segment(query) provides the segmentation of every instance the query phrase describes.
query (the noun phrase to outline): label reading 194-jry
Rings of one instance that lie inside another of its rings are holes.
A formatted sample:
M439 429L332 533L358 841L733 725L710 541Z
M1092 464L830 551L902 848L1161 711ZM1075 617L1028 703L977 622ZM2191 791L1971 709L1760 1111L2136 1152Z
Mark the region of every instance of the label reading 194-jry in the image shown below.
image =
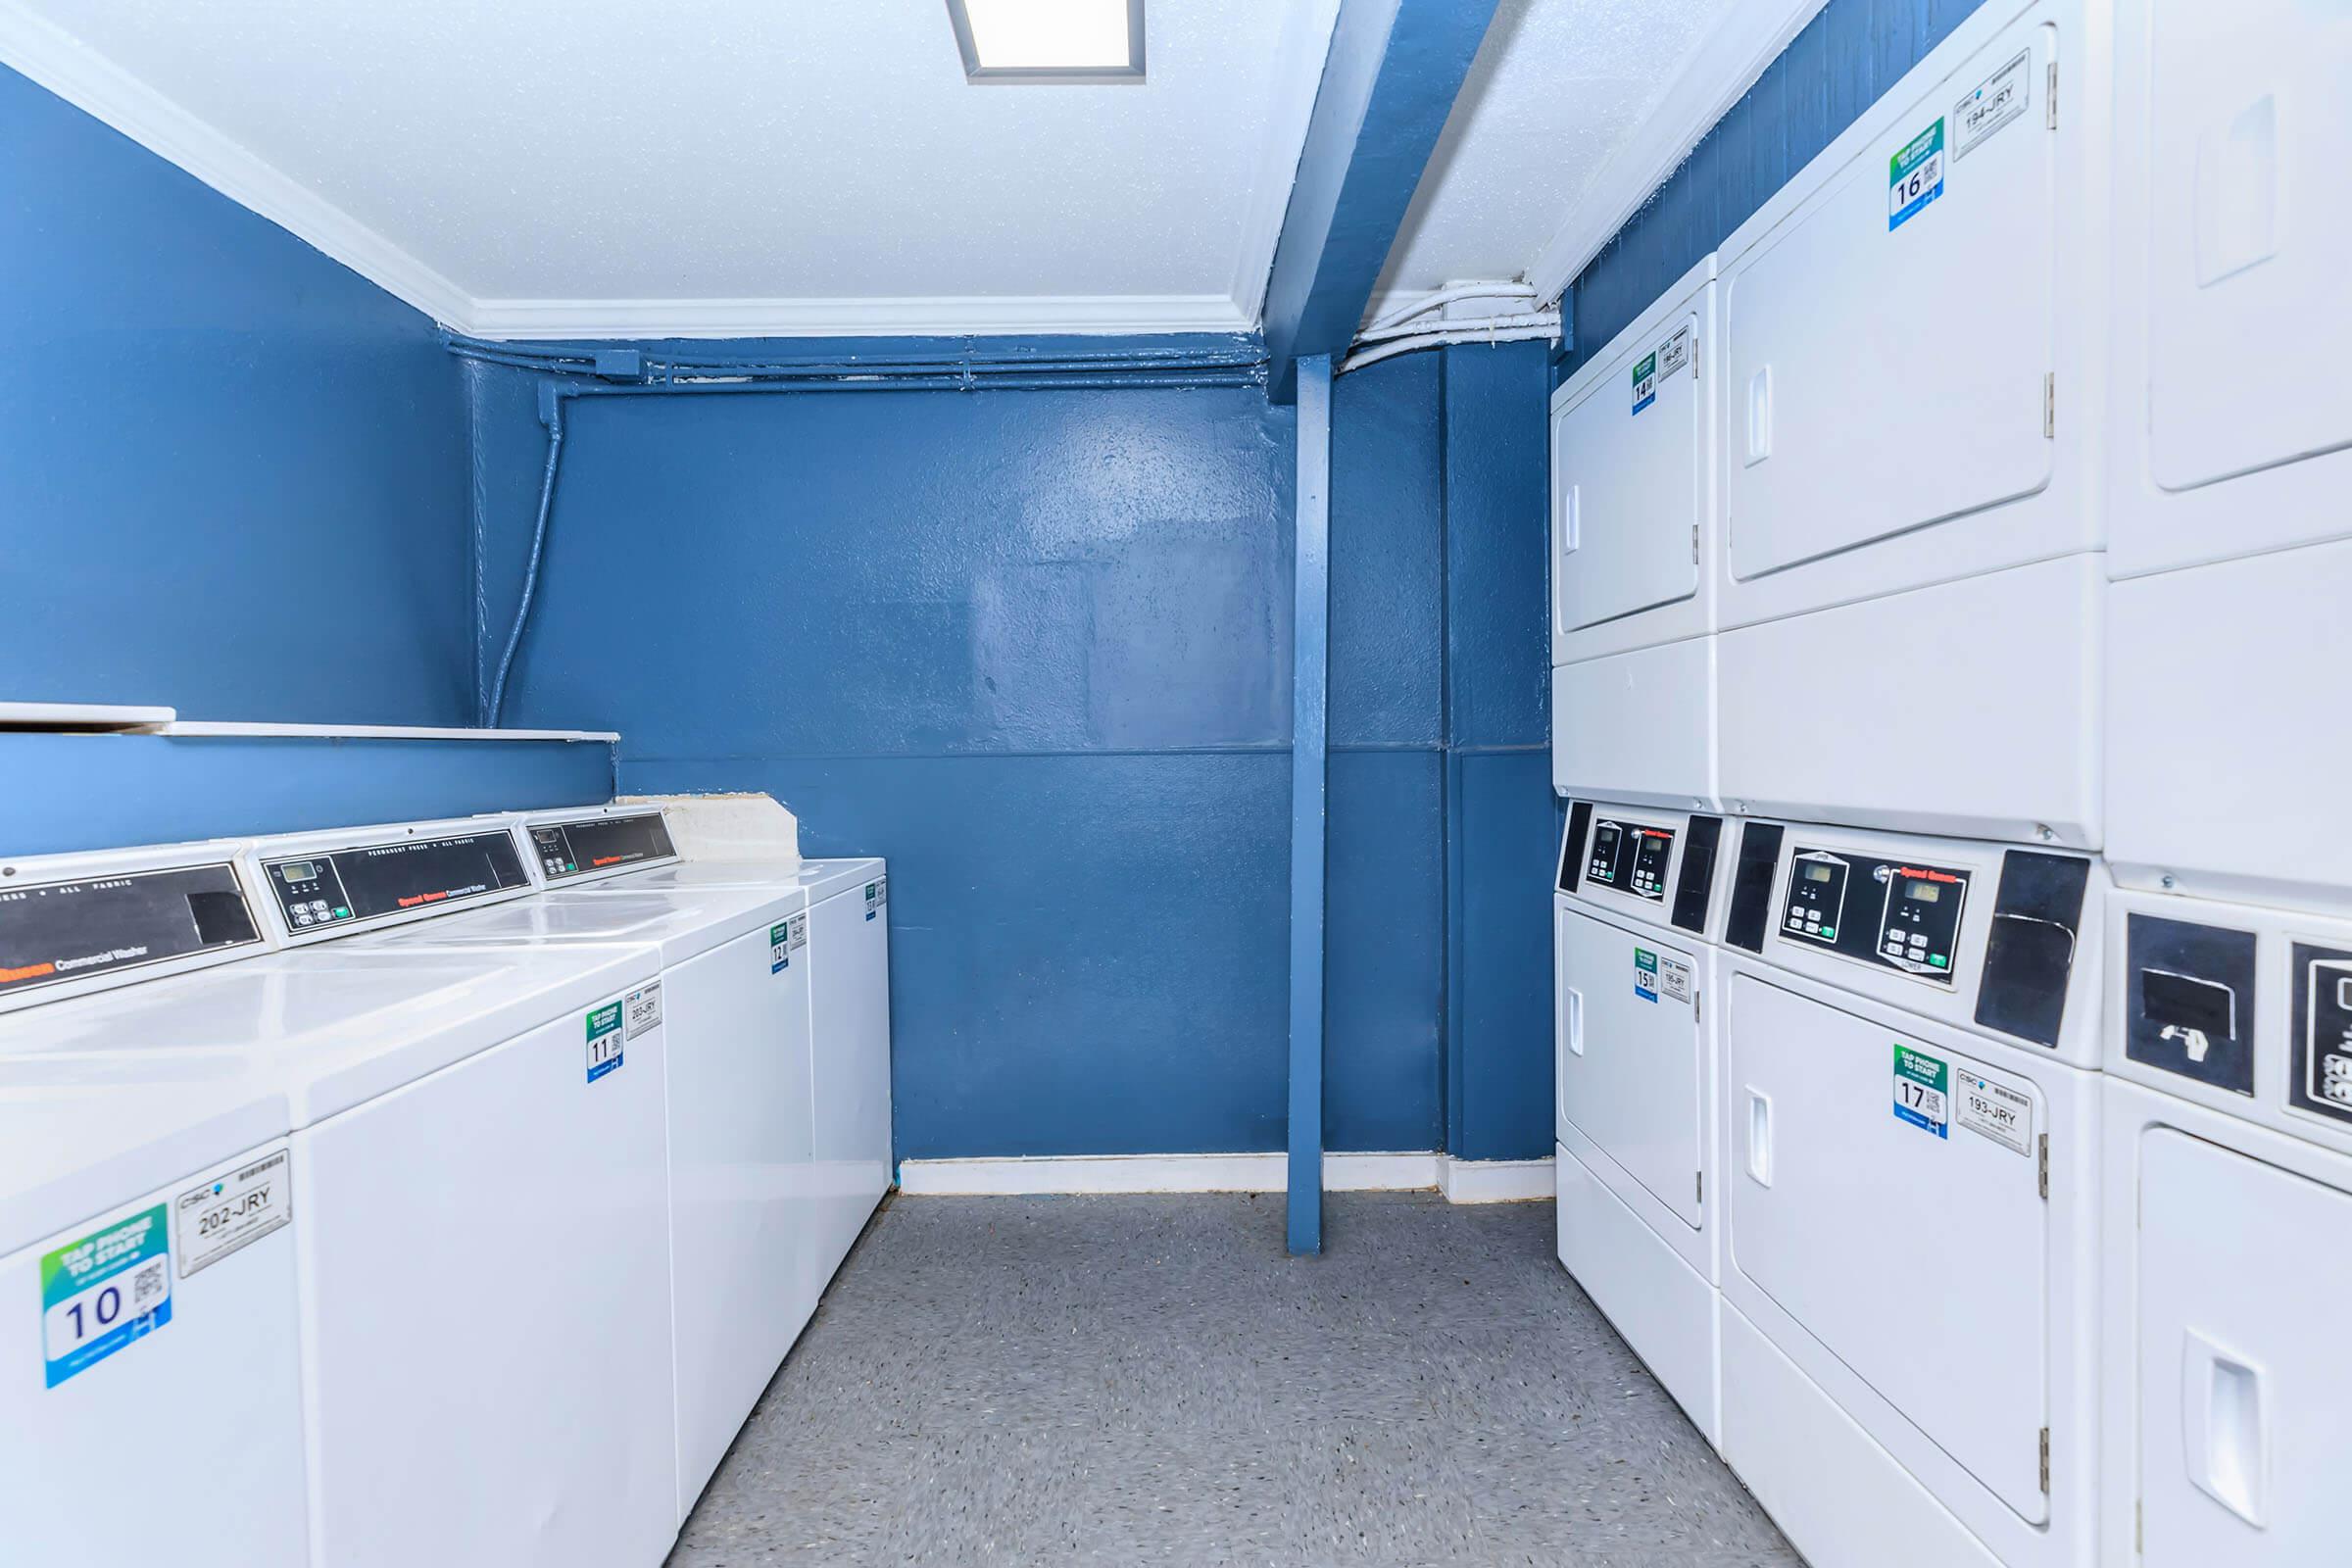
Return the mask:
M623 1065L623 1003L616 1001L592 1010L585 1015L586 1039L586 1079L591 1085Z

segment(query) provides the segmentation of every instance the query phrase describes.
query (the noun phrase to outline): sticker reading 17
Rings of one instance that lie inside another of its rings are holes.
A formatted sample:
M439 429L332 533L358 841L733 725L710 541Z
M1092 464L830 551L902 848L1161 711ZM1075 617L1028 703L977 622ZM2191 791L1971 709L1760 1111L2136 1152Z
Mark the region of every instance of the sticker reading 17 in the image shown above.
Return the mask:
M168 1207L159 1204L46 1253L40 1259L47 1387L54 1388L172 1322Z
M1888 230L1895 229L1944 193L1945 120L1939 117L1932 125L1915 136L1889 159Z
M586 1033L586 1078L590 1085L623 1065L623 1004L617 1001L592 1010L585 1015Z
M1948 1138L1950 1076L1947 1062L1896 1043L1893 1048L1893 1113L1897 1118L1941 1138Z

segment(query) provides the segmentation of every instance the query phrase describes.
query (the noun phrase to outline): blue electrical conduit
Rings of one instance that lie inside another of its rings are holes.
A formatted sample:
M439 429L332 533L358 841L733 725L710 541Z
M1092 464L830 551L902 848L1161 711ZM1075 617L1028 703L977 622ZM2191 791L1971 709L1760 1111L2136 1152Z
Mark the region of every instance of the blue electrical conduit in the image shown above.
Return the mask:
M527 627L545 548L564 437L563 403L578 397L750 393L897 391L1182 389L1263 386L1266 362L1262 351L1209 352L1148 350L1028 358L962 357L746 363L639 357L635 367L641 379L557 383L545 395L549 442L529 560L514 623L483 711L483 727L498 728L511 671ZM453 336L446 339L449 352L463 359L553 375L597 376L598 357L481 342Z

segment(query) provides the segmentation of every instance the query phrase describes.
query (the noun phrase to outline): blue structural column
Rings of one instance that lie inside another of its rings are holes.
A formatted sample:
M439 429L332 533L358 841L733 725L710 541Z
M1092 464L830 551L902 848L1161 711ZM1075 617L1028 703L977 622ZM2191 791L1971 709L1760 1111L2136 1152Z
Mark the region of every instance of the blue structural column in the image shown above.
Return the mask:
M1298 368L1292 814L1287 1232L1289 1251L1295 1255L1317 1253L1321 1249L1324 1033L1330 447L1332 360L1323 354L1300 359Z

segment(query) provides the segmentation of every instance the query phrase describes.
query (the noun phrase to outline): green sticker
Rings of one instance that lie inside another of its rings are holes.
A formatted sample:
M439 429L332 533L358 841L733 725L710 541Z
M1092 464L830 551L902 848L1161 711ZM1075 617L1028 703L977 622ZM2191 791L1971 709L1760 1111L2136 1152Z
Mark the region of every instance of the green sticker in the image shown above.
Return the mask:
M53 1388L171 1323L172 1316L168 1206L159 1204L43 1254L39 1263L47 1387Z
M1888 228L1890 232L1943 194L1945 162L1944 149L1945 121L1939 117L1931 126L1920 132L1890 157L1888 212Z
M1636 364L1632 372L1632 414L1638 415L1655 399L1657 382L1656 356L1654 351Z
M592 1010L585 1015L587 1051L587 1082L592 1084L622 1066L624 1057L621 1031L623 1016L622 1004L617 1001Z
M1942 1138L1948 1138L1950 1072L1947 1062L1898 1043L1893 1046L1893 1112L1897 1118Z

